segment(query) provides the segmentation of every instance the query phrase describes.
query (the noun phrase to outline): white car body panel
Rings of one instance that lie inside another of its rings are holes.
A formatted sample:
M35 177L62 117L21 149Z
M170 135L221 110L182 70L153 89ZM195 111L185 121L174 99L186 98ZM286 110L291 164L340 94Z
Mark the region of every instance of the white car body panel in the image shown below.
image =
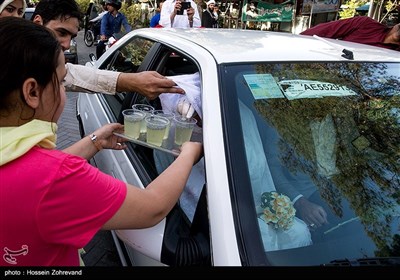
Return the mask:
M160 29L145 29L130 31L145 37L156 38L184 51L189 54L195 55L189 47L192 43L194 43L211 51L217 63L263 61L306 61L311 59L315 61L337 61L341 54L343 49L353 50L357 46L357 51L354 55L354 59L361 59L365 61L378 61L391 56L395 61L399 61L399 56L397 51L392 51L367 45L332 39L320 38L313 36L300 35L284 33L243 30L223 29L224 30L181 29L167 28L160 32L156 32ZM129 34L115 43L115 46L122 44L129 38ZM189 45L182 40L173 40L176 36L193 42ZM209 37L200 36L203 32L207 32ZM293 52L293 49L300 49L304 51ZM296 45L293 45L293 36L296 40ZM99 63L104 59L101 56ZM344 57L339 59L346 60Z
M342 41L282 33L258 32L243 30L225 30L177 29L167 28L161 30L157 29L138 29L130 32L117 42L97 61L90 63L93 67L98 68L116 48L126 43L133 35L137 34L143 37L155 39L184 53L198 63L202 82L203 100L203 143L205 152L207 191L209 218L210 226L212 263L216 266L242 266L232 211L232 205L225 159L226 153L223 140L224 136L222 126L220 100L219 91L217 77L217 64L233 62L268 61L349 61L341 56L343 49L354 51L354 60L371 61L390 60L400 62L400 57L398 52ZM160 260L160 255L162 244L162 234L165 223L165 219L156 226L141 230L119 230L115 231L118 237L138 252L143 255L154 259L154 263ZM114 166L115 170L109 170L113 174L124 174L124 176L116 175L117 178L136 184L143 188L138 175L133 168L125 166ZM96 157L112 157L115 162L127 162L127 157L124 151L108 151L97 154ZM100 119L95 115L85 115L88 111L97 112L101 106L97 103L96 107L84 109L83 115L87 118L95 118L98 126L116 120ZM92 102L98 99L81 94L80 98L90 98ZM137 265L145 265L138 256ZM97 127L84 127L89 132ZM304 50L294 52L294 48ZM206 32L210 37L202 36ZM293 45L294 37L297 44Z

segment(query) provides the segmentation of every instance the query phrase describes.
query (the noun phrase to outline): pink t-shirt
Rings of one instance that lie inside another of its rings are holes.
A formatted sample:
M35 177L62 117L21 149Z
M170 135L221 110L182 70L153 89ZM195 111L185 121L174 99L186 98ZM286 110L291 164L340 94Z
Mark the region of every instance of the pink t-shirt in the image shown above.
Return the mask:
M1 266L79 266L78 249L86 245L96 233L117 211L121 206L126 196L127 191L125 183L99 171L84 159L55 150L49 150L35 147L23 156L5 165L0 167L0 232Z

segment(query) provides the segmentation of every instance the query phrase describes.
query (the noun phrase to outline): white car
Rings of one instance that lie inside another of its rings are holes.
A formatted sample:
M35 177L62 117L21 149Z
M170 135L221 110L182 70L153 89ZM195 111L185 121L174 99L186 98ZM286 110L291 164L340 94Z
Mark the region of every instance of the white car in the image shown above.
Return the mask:
M399 190L400 180L400 59L399 52L348 42L282 33L247 30L207 29L157 29L136 29L119 40L97 61L91 61L92 67L127 72L154 70L179 82L186 78L191 79L187 86L188 98L195 106L199 122L194 135L201 134L204 147L204 159L197 165L179 202L167 218L154 227L138 230L117 230L113 232L123 265L214 266L294 266L399 264L400 224ZM146 187L175 157L169 153L133 140L124 151L103 150L91 161L102 171L142 188ZM167 95L172 101L167 109L164 94L152 102L137 93L121 93L110 95L80 93L77 105L82 137L106 123L123 122L122 111L137 103L147 103L158 109L176 111L176 95Z

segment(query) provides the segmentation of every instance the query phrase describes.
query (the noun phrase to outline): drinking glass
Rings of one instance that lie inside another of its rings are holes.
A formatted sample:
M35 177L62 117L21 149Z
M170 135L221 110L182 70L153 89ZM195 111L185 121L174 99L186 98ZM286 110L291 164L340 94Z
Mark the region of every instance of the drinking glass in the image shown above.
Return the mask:
M146 113L146 117L152 115L150 114L154 111L154 107L150 106L152 105L142 104L135 104L131 107L134 109L136 109L142 111ZM146 133L146 123L144 119L143 119L141 124L140 133L142 134Z
M150 115L152 116L147 116L145 119L147 130L147 135L146 142L153 145L161 147L166 129L170 122L167 118L160 116L154 115Z
M175 116L174 113L168 113L162 110L155 110L151 113L154 115L161 116L167 118L170 122L166 129L163 139L165 140L168 139L169 135L170 128L172 124L174 116Z
M174 117L175 127L175 144L179 146L180 146L185 142L190 141L192 135L193 129L197 121L195 118L185 118L179 115Z
M140 130L141 124L144 119L146 115L146 113L142 111L134 109L127 109L122 111L122 113L124 117L124 123L125 135L132 138L137 139L139 138L140 134Z

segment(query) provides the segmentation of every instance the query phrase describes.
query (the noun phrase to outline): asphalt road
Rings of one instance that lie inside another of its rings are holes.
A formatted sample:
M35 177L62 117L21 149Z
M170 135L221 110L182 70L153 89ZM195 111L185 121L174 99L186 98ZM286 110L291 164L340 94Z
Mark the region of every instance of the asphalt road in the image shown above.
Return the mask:
M84 42L83 39L83 37L84 31L82 30L78 32L78 36L76 38L77 45L78 51L78 58L79 64L85 65L84 64L89 61L89 54L92 53L96 54L96 48L94 45L91 47L87 47Z
M86 266L114 266L118 267L122 266L117 253L110 231L99 231L84 249L86 253L81 256ZM67 101L63 112L58 122L57 141L57 149L61 150L80 140L80 136L78 122L76 116L76 103L78 94L73 92L67 92ZM95 46L88 48L83 41L83 31L80 31L76 39L78 47L78 63L84 65L89 59L89 53L95 53Z

